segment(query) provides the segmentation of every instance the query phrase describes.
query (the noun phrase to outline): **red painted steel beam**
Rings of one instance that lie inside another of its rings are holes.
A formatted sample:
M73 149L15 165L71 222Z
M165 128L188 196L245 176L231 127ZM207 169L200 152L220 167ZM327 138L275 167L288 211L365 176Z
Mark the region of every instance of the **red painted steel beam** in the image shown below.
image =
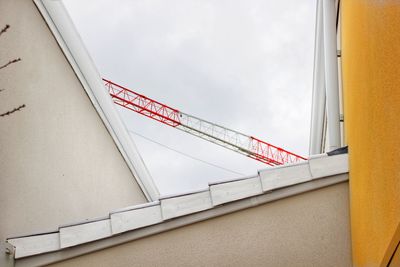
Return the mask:
M164 104L140 94L106 79L103 79L106 87L113 100L116 104L150 118L219 145L245 155L253 159L264 163L271 166L298 162L307 159L298 155L281 148L273 145L251 136L249 136L227 128L198 118L181 112Z
M179 111L159 102L145 96L137 93L127 88L117 84L109 80L103 79L105 85L109 92L114 102L119 105L126 108L158 121L173 127L175 127L181 124L179 120Z

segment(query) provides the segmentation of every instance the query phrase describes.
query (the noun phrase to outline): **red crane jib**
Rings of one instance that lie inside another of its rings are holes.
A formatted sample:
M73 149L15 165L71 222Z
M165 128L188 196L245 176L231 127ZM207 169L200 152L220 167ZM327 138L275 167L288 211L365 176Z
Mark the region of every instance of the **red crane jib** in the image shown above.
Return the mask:
M300 156L251 136L246 135L241 133L196 117L186 114L159 102L106 79L103 79L105 85L115 104L116 104L150 118L219 145L271 166L298 162L307 159Z

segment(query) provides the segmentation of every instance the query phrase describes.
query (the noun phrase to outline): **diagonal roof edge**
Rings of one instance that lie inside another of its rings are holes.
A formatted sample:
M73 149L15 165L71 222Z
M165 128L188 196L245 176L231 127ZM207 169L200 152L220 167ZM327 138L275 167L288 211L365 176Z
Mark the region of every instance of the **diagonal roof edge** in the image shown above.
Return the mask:
M58 232L20 237L9 238L7 242L9 253L13 254L18 266L45 265L92 252L148 236L252 207L343 182L348 182L348 154L331 155L323 154L312 157L303 164L286 165L285 167L273 168L260 171L257 176L216 184L211 184L207 191L178 195L148 204L130 207L109 213L109 217L59 227Z
M149 201L157 200L159 196L159 192L144 163L133 141L130 137L122 120L117 112L111 99L104 88L100 75L88 53L80 37L61 0L33 0L72 68L81 83L94 107L99 115L127 164L129 168L144 194Z

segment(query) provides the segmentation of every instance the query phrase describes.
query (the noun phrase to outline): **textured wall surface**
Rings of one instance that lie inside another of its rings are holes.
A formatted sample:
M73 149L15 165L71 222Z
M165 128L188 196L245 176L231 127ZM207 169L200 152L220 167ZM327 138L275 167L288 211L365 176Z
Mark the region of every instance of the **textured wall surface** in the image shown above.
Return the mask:
M343 85L345 96L345 121L349 146L350 168L350 189L352 242L354 266L379 266L400 219L400 162L398 158L400 153L400 17L400 1L386 0L381 1L345 0L342 4L342 55Z
M220 266L271 266L275 267L300 266L323 266L342 267L351 266L351 252L348 201L348 183L339 184L268 203L254 208L244 210L141 239L52 265L57 267L78 266Z
M8 31L0 36L0 65L19 57L21 61L0 70L0 96L0 113L4 112L25 103L25 108L8 116L0 117L0 247L6 237L24 234L31 234L41 231L52 230L60 225L106 215L113 209L146 202L145 198L135 181L129 169L78 80L33 2L25 0L0 0L0 28L10 24Z

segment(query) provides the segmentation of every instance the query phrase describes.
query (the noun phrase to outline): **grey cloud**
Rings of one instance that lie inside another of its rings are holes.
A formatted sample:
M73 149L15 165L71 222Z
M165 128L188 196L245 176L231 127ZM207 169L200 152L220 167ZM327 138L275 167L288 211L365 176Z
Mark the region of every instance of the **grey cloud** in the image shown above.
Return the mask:
M242 0L228 1L141 0L135 1L91 1L63 0L100 72L106 77L190 114L212 121L257 137L302 155L307 155L310 113L312 76L315 1L301 0L268 1L262 0L246 1ZM162 192L173 192L206 187L207 181L226 178L234 175L192 160L134 136L141 153ZM162 143L198 157L247 174L255 173L258 168L265 168L262 164L209 143L124 110L119 111L130 128Z

